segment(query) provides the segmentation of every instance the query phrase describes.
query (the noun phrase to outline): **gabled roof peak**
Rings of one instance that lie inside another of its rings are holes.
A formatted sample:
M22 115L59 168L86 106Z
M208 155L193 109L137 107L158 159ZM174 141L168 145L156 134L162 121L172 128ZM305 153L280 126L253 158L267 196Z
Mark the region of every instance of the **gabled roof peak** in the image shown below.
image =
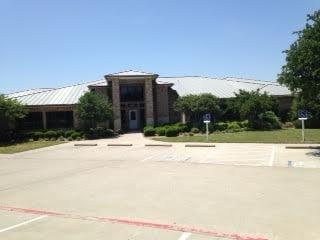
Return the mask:
M157 76L157 74L144 72L143 71L131 70L126 70L128 71L123 71L119 72L106 75L107 76Z

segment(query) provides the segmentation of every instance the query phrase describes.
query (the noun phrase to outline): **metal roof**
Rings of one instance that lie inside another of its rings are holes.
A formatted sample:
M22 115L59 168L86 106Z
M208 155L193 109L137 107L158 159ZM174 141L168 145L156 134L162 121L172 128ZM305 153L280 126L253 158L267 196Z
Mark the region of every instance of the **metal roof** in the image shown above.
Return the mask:
M235 95L240 89L250 91L261 89L261 93L265 91L269 94L278 96L285 95L290 95L291 93L286 87L282 86L276 82L237 78L232 77L222 78L216 78L193 76L186 76L184 77L158 77L156 80L158 84L172 84L172 88L181 96L189 94L211 93L219 98L225 98L234 97ZM107 81L104 79L98 80L60 88L48 89L44 88L34 89L5 95L10 98L15 98L23 104L31 106L46 105L63 105L76 104L81 96L85 93L89 91L89 86L107 86Z
M6 95L7 97L16 99L23 104L31 106L38 105L63 105L76 104L81 96L85 93L89 91L88 86L92 84L96 84L106 80L98 80L92 82L79 84L60 88L45 90L47 91L35 92L31 92L28 94L16 96L15 93Z
M147 76L156 75L158 74L143 72L144 71L129 70L128 71L124 71L111 74L105 75L108 76Z
M201 77L197 76L191 77L185 76L187 77L160 77L156 80L160 83L171 83L173 84L172 88L181 96L189 94L211 93L216 96L220 98L227 98L234 97L235 93L239 92L240 89L250 91L261 89L261 92L267 91L266 92L271 95L290 95L291 93L288 88L282 86L276 82L255 80L229 77L227 78L219 78Z
M8 94L5 95L9 97L12 98L20 97L22 96L31 94L38 93L54 89L55 88L35 88L37 89L33 89L21 91Z

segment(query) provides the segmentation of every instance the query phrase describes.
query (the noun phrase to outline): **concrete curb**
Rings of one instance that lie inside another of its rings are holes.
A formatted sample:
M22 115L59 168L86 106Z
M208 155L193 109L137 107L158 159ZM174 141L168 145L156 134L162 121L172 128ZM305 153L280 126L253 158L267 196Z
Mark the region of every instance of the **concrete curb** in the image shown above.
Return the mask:
M215 145L211 144L185 144L185 147L215 147Z
M99 144L93 143L95 144L85 143L77 143L79 144L74 144L74 146L96 146Z
M134 144L124 143L109 143L111 144L107 144L107 146L131 146Z
M162 147L172 147L172 144L145 144L145 146L150 147L154 147L152 146L157 147L155 146Z
M284 148L289 149L320 149L320 146L287 146Z

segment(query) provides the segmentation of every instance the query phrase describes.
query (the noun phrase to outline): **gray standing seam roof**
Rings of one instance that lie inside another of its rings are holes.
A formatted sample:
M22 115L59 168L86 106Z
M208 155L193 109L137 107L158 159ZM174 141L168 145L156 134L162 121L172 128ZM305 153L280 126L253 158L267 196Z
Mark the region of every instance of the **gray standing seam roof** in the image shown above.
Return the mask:
M240 89L250 91L261 89L261 93L265 91L269 94L277 96L286 95L290 95L291 93L287 88L275 82L267 81L262 81L247 79L231 78L233 77L223 78L214 78L193 76L187 76L185 77L158 77L156 81L160 84L173 84L172 88L181 96L189 94L211 93L220 98L227 98L234 97L235 95ZM82 95L89 91L88 86L107 86L107 81L103 79L60 88L50 89L34 89L6 95L7 97L16 99L23 104L31 106L48 105L71 105L76 104Z
M88 83L84 83L71 86L63 87L61 88L51 89L44 91L22 95L17 96L14 94L8 94L7 97L16 99L23 104L31 106L46 105L69 105L76 104L81 96L85 94L85 93L89 91L88 86L92 84L97 84L106 80L99 80Z

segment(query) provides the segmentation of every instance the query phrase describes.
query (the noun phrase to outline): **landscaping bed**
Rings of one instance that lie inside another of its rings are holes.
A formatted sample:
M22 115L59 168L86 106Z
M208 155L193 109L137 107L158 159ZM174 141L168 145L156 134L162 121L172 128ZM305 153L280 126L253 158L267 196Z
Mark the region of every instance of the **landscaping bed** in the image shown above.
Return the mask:
M234 143L301 143L301 129L280 129L282 130L262 131L253 131L231 132L215 132L209 135L209 142ZM195 134L194 136L190 136L186 134L180 134L179 136L173 137L163 137L161 136L152 138L155 140L167 142L206 142L206 138L205 134ZM305 143L320 143L320 129L305 129Z

